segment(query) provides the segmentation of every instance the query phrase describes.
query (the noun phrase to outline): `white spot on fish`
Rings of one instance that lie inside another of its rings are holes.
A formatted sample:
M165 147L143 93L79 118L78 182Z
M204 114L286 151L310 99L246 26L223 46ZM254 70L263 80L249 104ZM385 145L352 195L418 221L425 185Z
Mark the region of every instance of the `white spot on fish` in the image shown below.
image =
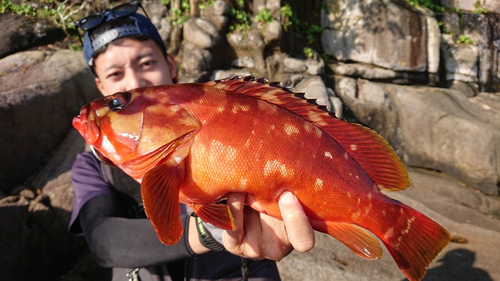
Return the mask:
M359 201L361 201L359 197L357 200L357 204L358 204L362 203Z
M358 180L359 180L359 176L357 175L354 177Z
M248 180L246 178L242 178L240 181L240 186L241 188L245 188L247 185Z
M313 131L314 127L314 125L310 124L312 123L306 122L304 125L304 129L309 133Z
M249 147L251 143L251 139L250 138L248 139L247 140L245 143L244 147L247 148Z
M315 127L314 126L316 136L319 138L321 138L323 133L322 132L319 128Z
M294 170L291 168L287 168L285 164L281 164L278 160L274 159L276 160L268 161L266 163L263 172L264 176L269 176L278 173L282 176L287 178L289 177L293 177L294 175Z
M353 144L351 144L350 147L351 150L354 151L357 149L357 145Z
M347 192L346 194L348 198L352 198L350 197L352 196L350 192Z
M344 156L347 161L348 157L348 155L347 151L344 155Z
M321 179L317 178L315 184L315 190L317 191L321 191L323 188L323 181Z
M387 216L387 214L386 210L382 210L382 212L383 216Z
M291 124L285 124L284 126L284 130L287 135L289 136L293 134L298 134L299 132L298 128Z
M361 214L361 212L359 211L357 212L352 214L352 217L351 215L352 220L356 220L360 218Z
M219 113L223 112L225 109L226 108L222 105L218 107L217 110Z
M332 159L333 159L332 154L330 152L326 151L325 153L325 157Z
M394 235L394 228L392 227L388 229L384 235L384 238L387 239L388 239Z
M232 112L235 113L236 113L240 110L245 112L250 110L250 106L248 105L243 105L239 103L234 103L232 108Z
M404 235L408 233L411 227L412 222L415 220L415 217L411 217L413 218L407 219L407 225L406 229L401 231L401 234Z

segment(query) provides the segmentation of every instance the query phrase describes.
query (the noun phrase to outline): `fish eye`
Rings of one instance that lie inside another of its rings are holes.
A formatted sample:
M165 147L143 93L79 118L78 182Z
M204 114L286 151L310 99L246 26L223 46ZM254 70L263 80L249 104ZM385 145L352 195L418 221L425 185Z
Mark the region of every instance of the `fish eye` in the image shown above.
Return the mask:
M118 111L124 109L129 103L131 99L131 94L128 92L122 92L120 93L115 93L117 94L113 95L113 98L108 101L108 108L112 111Z

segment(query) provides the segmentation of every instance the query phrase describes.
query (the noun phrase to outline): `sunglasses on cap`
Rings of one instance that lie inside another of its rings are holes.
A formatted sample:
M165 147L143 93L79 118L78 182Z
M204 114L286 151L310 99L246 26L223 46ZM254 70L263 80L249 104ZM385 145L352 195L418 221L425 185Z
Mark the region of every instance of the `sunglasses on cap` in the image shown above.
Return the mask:
M116 18L120 18L129 16L135 14L139 6L141 8L146 17L150 20L146 12L142 6L139 1L132 1L132 2L121 4L111 9L107 9L101 12L92 14L75 22L74 25L77 30L77 33L81 43L83 46L83 42L79 32L78 33L78 28L84 31L88 31L97 27L105 21L107 14L111 14Z

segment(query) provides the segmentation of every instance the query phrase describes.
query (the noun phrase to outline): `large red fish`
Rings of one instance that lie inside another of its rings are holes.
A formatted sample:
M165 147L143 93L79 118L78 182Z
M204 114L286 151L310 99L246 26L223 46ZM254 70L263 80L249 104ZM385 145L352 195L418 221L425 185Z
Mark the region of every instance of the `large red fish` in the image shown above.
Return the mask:
M218 203L229 192L243 192L253 195L260 206L260 211L281 219L277 199L284 190L292 191L300 201L314 229L329 234L342 242L358 255L372 260L382 256L382 248L372 233L382 241L409 280L421 280L429 264L450 240L450 235L443 227L411 208L382 194L380 190L395 191L405 189L410 183L404 166L389 144L380 135L365 127L339 120L304 98L281 87L279 83L269 83L264 79L231 77L227 79L205 83L164 86L137 89L101 98L83 107L79 116L74 118L73 125L96 150L142 184L141 188L145 209L161 241L166 244L177 243L182 233L179 209L179 200L189 206L205 221L225 229L233 229L234 225L228 206Z

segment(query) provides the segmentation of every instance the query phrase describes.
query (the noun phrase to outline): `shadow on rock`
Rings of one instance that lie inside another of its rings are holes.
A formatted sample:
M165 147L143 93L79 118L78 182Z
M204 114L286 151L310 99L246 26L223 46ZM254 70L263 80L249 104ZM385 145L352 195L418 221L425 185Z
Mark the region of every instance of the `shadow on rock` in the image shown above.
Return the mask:
M423 280L426 281L444 281L448 280L459 281L468 281L472 280L481 281L491 281L493 280L489 274L485 271L474 267L474 264L476 257L475 253L465 249L457 249L449 252L441 259L437 261L443 263L439 266L428 270Z

